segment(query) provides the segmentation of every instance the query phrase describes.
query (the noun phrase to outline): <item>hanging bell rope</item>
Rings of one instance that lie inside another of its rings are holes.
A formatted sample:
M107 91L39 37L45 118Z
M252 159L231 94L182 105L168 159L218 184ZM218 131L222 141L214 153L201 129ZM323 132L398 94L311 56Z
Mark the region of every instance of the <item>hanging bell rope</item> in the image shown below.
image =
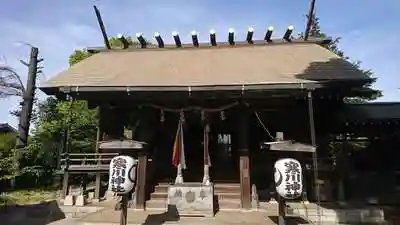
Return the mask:
M256 111L253 111L253 112L257 119L257 121L261 126L263 129L271 139L275 140L275 139L271 134L270 132L262 121L259 115Z
M184 112L185 111L181 110L180 115L180 120L183 124L185 121L185 117Z
M163 110L161 110L160 113L160 121L161 123L165 122L165 115Z
M205 112L204 110L201 110L201 120L204 121L205 121L206 117Z

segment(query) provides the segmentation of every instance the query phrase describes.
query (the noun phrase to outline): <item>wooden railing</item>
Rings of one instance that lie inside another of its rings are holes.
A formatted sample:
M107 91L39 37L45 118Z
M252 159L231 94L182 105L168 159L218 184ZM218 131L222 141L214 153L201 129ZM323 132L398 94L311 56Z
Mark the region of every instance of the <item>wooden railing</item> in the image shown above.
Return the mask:
M107 172L109 169L109 164L112 158L118 155L118 153L65 153L62 154L60 163L62 171L75 172L91 172L89 171L98 172Z

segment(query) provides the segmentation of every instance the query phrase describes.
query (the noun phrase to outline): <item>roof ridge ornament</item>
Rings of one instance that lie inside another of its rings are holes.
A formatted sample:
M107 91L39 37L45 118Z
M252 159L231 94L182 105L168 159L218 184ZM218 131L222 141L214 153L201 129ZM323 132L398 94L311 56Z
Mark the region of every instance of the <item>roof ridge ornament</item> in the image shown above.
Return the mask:
M119 37L124 44L124 48L135 49L144 48L148 49L177 48L195 48L199 47L208 48L211 46L217 46L222 47L235 46L258 45L276 44L289 43L310 43L319 44L323 45L328 44L332 41L332 38L314 38L307 40L300 38L293 38L292 34L294 30L294 25L289 25L286 30L282 38L273 40L272 35L274 30L274 26L269 26L265 33L263 40L253 40L254 36L255 28L250 25L247 30L246 40L240 41L235 41L235 28L228 28L228 40L225 42L217 42L216 37L216 30L212 29L209 32L209 43L199 43L199 34L196 30L191 31L192 43L182 43L178 31L171 32L175 43L174 45L171 44L165 45L160 33L155 31L154 37L158 43L158 47L148 44L144 37L143 33L136 33L136 37L140 43L140 47L126 43L121 38L125 38L121 35ZM94 53L104 51L116 51L116 49L105 49L103 47L99 48L87 48L89 52Z

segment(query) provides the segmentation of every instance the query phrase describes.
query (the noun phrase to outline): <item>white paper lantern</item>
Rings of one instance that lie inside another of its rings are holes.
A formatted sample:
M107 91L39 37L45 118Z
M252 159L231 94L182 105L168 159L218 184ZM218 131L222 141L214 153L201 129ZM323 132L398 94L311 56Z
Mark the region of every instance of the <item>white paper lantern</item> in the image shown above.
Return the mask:
M135 187L136 171L137 160L129 156L117 156L112 158L109 169L109 184L108 189L113 192L120 194L125 194L131 191Z
M300 162L294 159L289 158L285 158L279 160L275 162L274 169L274 177L276 188L277 193L282 197L286 199L294 199L300 197L303 190L302 172L302 168Z

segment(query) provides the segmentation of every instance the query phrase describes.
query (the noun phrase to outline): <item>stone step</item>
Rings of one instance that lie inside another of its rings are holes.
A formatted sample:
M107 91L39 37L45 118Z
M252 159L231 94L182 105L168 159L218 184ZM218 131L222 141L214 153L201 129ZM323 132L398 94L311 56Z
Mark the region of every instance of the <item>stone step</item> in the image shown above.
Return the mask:
M146 209L151 210L166 210L167 208L167 201L164 199L153 199L146 201Z
M227 193L240 193L240 184L234 183L216 183L218 184L214 184L214 192L217 193L222 193L220 192ZM164 192L166 193L170 184L166 183L161 183L156 186L154 192L160 192L160 193Z
M158 199L167 199L168 195L168 193L166 192L153 192L152 194L151 192L150 198L151 200L155 199L153 200Z
M241 204L240 200L218 200L218 204L219 210L241 210Z
M223 192L226 193L230 192L231 193L240 193L240 184L216 184L214 187L214 192L217 193Z
M240 200L241 198L241 194L240 192L238 193L218 193L214 194L218 197L218 200L230 200L228 199L235 200Z
M220 183L214 183L214 186L217 187L240 187L240 183L224 183L218 182ZM160 186L169 187L167 186L171 185L171 183L161 182L156 186Z
M217 196L219 200L226 199L240 199L240 193L216 193L215 195ZM167 199L168 197L168 193L164 192L152 192L151 195L150 199Z
M259 206L259 211L264 211L271 215L271 214L276 215L278 214L278 204L264 204L260 203Z
M151 210L166 210L167 208L167 200L165 199L151 199L146 202L146 209ZM241 205L240 200L220 200L218 201L219 209L222 210L239 210L241 209Z

